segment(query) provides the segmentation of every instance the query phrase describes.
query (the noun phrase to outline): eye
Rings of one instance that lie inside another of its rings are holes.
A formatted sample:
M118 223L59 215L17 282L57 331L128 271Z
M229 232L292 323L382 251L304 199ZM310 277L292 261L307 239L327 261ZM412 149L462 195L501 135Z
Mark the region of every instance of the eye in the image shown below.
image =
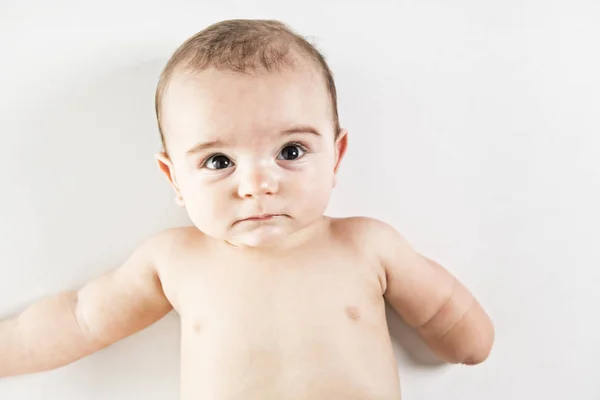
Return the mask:
M277 158L281 160L285 160L289 161L298 159L305 154L306 150L301 146L297 144L291 144L285 146L280 152Z
M214 170L225 169L230 167L234 165L233 161L226 156L222 154L217 154L208 158L203 164L205 168Z

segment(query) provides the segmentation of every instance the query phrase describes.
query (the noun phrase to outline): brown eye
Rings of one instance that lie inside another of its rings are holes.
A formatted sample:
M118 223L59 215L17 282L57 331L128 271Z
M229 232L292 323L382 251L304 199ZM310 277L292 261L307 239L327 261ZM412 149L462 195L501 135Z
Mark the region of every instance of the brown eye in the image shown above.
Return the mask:
M229 168L229 167L233 166L233 162L227 156L220 154L212 156L207 159L204 165L207 169L211 169L216 170Z
M295 160L301 157L305 152L300 146L296 145L286 145L280 152L278 156L278 159L286 160L288 161Z

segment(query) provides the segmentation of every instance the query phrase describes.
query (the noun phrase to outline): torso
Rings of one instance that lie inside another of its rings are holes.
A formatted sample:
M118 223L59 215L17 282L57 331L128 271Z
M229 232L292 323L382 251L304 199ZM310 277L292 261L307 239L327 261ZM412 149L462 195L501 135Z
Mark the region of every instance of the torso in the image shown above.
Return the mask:
M323 235L305 246L282 257L270 258L248 255L196 233L190 233L189 238L176 246L159 271L164 291L181 318L181 386L182 400L209 399L213 400L261 399L296 400L345 399L400 400L398 375L386 321L383 293L385 289L385 275L377 257L368 255L368 251L347 233L352 222L343 220L328 220L328 227Z

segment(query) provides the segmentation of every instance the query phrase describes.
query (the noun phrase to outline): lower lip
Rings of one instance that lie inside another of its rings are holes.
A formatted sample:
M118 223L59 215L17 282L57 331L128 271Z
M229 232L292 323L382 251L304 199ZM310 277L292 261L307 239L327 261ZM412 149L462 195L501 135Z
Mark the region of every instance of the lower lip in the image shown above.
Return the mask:
M251 218L248 218L240 221L240 222L253 221L265 221L273 219L273 218L279 216L277 215L267 215L267 216Z

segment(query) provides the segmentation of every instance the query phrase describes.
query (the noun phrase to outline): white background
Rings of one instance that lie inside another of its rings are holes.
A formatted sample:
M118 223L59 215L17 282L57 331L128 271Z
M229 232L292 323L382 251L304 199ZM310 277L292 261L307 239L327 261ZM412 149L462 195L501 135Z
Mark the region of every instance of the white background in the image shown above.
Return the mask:
M153 114L153 94L160 69L181 41L215 21L232 18L274 18L284 20L300 33L311 38L326 55L337 79L341 122L350 132L350 146L330 208L330 215L369 215L390 222L420 251L442 263L471 289L494 319L497 331L496 345L487 363L474 367L437 365L415 335L391 313L388 320L396 348L405 399L505 400L510 399L600 399L597 361L600 357L600 256L598 248L600 213L600 4L592 1L401 1L397 2L269 1L32 1L0 0L0 317L12 316L36 299L61 290L75 288L108 269L117 266L142 239L166 227L188 223L152 159L160 144ZM0 398L13 400L56 399L178 399L178 316L172 312L156 325L79 362L51 372L0 380Z

